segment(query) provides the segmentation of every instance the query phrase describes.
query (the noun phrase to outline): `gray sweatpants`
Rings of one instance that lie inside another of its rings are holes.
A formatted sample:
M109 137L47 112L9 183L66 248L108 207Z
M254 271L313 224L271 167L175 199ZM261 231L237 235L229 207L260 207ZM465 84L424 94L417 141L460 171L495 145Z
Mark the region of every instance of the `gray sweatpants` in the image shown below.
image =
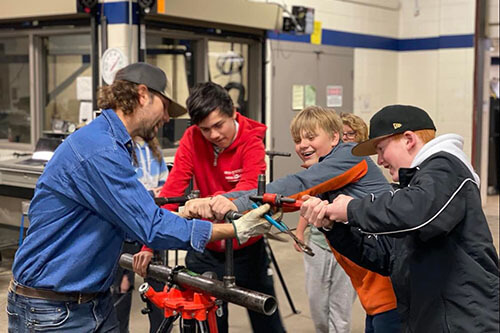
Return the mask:
M311 315L317 333L350 333L352 305L355 299L356 295L355 291L348 276L330 251L323 249L309 240L308 244L314 252L315 256L304 255L306 291L308 295Z

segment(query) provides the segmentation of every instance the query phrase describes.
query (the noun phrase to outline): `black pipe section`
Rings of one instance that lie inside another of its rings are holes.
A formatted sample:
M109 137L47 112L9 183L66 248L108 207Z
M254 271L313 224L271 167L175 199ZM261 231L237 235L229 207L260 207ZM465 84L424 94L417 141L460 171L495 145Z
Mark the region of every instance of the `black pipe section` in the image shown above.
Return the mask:
M233 242L232 238L228 239L225 239L225 273L223 279L224 287L228 288L235 286L234 265L234 257ZM226 223L232 223L232 220L226 218Z
M279 194L276 194L275 200L276 201L272 204L276 206L281 206L282 203L288 203L292 204L296 202L296 199L285 197ZM249 196L249 199L255 202L259 202L264 203L264 199L262 195L257 195L253 196ZM270 202L265 202L268 203Z
M238 219L244 215L244 214L234 211L231 210L226 213L224 217L225 220L234 220Z
M145 30L144 10L140 9L140 7L139 6L139 11L138 18L139 22L138 23L138 61L141 62L145 62L146 56L146 41L142 39L145 38L146 34L144 30Z
M270 151L269 151L266 151L266 155L270 156L272 159L274 156L278 156L289 157L291 156L291 153L287 152Z
M266 246L266 250L270 259L274 266L279 279L281 283L286 297L294 314L298 314L299 313L296 309L293 302L282 274L276 259L268 241L266 237L262 237ZM266 190L266 179L265 174L261 174L258 176L257 195L262 197Z
M183 204L189 200L188 196L181 196L179 197L168 197L170 198L164 197L155 197L154 200L156 205L161 206L165 205L166 204Z
M98 110L97 105L97 92L99 85L99 68L98 35L98 27L96 15L95 13L91 13L90 21L91 47L91 53L92 75L92 104L93 110Z
M195 199L200 197L200 191L198 190L192 190L188 195L176 197L155 197L154 200L156 205L161 206L165 205L166 204L184 204L188 201L192 199Z
M197 274L188 270L184 270L178 271L173 274L173 269L167 266L155 265L150 264L147 271L147 276L166 283L171 281L182 288L193 290L195 292L200 292L207 293L220 300L239 305L256 312L270 316L277 310L277 300L272 296L261 293L236 286L227 289L221 281ZM133 256L130 254L123 254L120 258L119 263L121 267L129 270L133 270Z
M258 184L257 191L257 195L262 196L266 191L266 178L265 174L260 174L258 177Z

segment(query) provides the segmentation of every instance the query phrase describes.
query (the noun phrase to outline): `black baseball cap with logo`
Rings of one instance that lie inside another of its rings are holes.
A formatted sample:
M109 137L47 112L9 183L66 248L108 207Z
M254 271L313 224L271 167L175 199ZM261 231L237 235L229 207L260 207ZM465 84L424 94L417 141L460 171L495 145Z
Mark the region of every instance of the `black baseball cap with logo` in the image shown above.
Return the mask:
M138 62L129 65L119 70L115 76L115 80L121 80L144 85L148 87L148 89L158 93L171 102L168 108L169 117L177 117L186 113L187 112L186 108L182 106L174 100L169 92L168 80L163 70L155 66L142 62Z
M382 140L390 136L408 131L414 131L426 129L436 130L433 122L429 115L423 110L417 107L408 105L391 105L383 108L374 115L370 120L369 139L356 145L352 150L352 154L358 156L363 156L376 154L376 145Z

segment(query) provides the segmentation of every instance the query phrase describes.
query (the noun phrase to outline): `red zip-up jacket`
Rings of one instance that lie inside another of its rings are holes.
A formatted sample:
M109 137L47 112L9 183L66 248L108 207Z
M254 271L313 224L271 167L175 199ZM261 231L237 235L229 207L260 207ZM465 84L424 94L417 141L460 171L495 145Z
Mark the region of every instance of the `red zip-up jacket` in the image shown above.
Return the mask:
M239 125L237 136L231 145L220 153L216 158L212 144L204 138L198 126L192 126L188 128L181 139L174 161L174 165L161 192L160 197L171 197L182 196L189 184L190 180L194 175L195 188L200 190L201 198L228 192L256 189L258 175L266 171L264 139L267 126L263 124L243 116L237 112L236 120ZM206 248L220 252L224 251L224 241L217 241L207 244ZM240 246L234 238L233 241L234 249L241 248L256 242L260 237L253 237ZM176 210L178 205L170 204L162 207L171 210Z

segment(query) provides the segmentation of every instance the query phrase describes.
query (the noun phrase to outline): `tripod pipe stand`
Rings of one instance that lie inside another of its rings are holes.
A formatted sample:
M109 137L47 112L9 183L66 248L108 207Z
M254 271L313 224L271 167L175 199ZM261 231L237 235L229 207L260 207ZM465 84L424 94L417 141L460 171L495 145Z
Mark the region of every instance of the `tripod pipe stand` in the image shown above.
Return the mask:
M279 279L288 302L293 313L296 314L301 313L295 307L293 301L289 292L285 281L278 264L271 247L266 237L263 237L267 252L270 259L275 269ZM270 182L274 181L273 180L274 164L273 166L274 161L273 160L275 156L289 157L292 155L286 152L266 151L266 155L269 155L269 160ZM265 175L259 175L259 180L257 192L257 195L262 195L266 192L265 187L266 182ZM261 179L263 178L260 176L264 176L263 181Z

